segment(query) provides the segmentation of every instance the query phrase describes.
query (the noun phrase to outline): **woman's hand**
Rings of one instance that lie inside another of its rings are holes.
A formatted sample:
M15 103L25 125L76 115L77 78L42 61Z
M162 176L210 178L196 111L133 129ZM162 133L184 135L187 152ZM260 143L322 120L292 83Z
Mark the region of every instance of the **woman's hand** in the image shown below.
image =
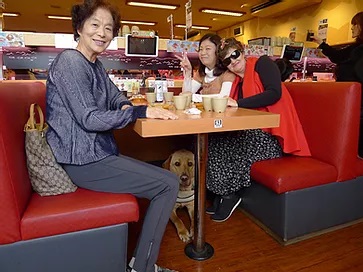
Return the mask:
M227 106L234 107L238 107L238 105L237 101L233 99L230 97L228 99Z
M184 69L185 73L189 73L191 76L192 70L192 66L188 58L186 53L183 53L183 56L175 55L176 58L180 60L180 64L181 68L183 68Z
M173 120L178 119L178 116L172 112L168 110L163 109L158 107L147 107L146 113L146 117L148 118L155 119L165 119L163 120L171 119Z
M126 105L128 104L124 105L121 107L121 110L124 110L132 106L130 105Z
M323 41L320 37L314 35L314 36L311 37L313 41L320 45Z

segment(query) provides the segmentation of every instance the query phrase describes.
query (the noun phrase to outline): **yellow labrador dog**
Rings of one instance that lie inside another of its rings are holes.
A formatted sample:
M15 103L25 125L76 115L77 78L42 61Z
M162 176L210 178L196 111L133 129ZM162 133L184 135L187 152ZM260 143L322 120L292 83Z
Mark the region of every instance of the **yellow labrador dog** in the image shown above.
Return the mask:
M178 197L170 218L177 230L178 235L180 239L184 242L188 242L192 238L194 234L194 154L190 151L183 149L175 152L171 154L167 160L163 164L163 168L167 169L179 176L179 190ZM176 212L177 208L186 207L191 221L189 232L182 221L178 216Z

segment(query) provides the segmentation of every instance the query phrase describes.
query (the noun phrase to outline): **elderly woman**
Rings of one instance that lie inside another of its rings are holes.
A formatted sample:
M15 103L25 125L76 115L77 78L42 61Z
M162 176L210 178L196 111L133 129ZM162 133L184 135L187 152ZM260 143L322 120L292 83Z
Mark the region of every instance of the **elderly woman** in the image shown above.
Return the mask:
M108 3L102 0L85 0L83 4L77 4L72 7L72 22L75 40L79 42L76 49L68 49L59 54L53 62L50 68L47 83L46 105L49 128L47 139L57 160L61 164L72 180L77 186L95 191L119 193L130 193L138 197L150 199L150 205L145 216L143 226L135 252L127 271L149 272L173 271L156 265L160 245L166 225L176 200L178 189L178 179L174 174L161 168L120 155L112 133L112 129L120 129L139 118L151 118L174 119L178 118L173 113L162 109L143 106L133 106L122 94L109 78L105 70L97 56L106 50L112 39L117 35L120 25L120 16L117 10Z

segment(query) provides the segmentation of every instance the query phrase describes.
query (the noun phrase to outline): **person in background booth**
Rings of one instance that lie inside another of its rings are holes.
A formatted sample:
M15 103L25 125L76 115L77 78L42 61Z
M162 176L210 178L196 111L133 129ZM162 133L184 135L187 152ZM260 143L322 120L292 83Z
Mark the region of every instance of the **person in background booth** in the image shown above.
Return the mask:
M335 75L337 81L354 81L359 82L363 85L363 12L359 12L355 14L351 20L351 24L352 38L355 38L355 42L341 49L335 49L329 45L320 38L316 36L312 37L315 42L319 44L318 48L322 50L323 54L327 56L332 62L336 64ZM361 110L360 125L359 144L358 153L360 157L363 157L363 95L362 97Z
M294 70L292 63L287 59L285 58L278 58L280 59L276 59L275 62L279 69L281 77L281 81L283 82L288 81L294 80L292 79L290 80L290 77Z
M223 96L229 96L231 89L232 83L235 79L235 75L227 70L220 62L217 53L222 40L221 37L215 34L207 33L200 39L198 52L199 60L199 65L197 73L194 74L191 87L191 90L183 90L184 93L188 91L194 93L201 89L200 94L220 94ZM192 66L185 53L183 57L176 56L181 62L181 66L186 74L192 75Z
M216 195L212 206L207 208L207 213L211 215L212 220L222 222L228 219L240 203L242 199L241 194L244 188L251 185L250 174L251 167L254 162L281 157L283 153L305 156L310 156L310 151L292 100L287 90L281 82L279 69L275 63L267 56L245 58L244 49L241 43L234 38L228 38L221 46L219 55L224 66L237 75L236 79L233 84L228 104L231 107L240 107L271 112L280 114L280 126L276 128L247 130L235 132L210 134L208 152L207 175L207 188Z
M133 106L111 81L97 56L106 50L111 41L117 34L120 27L120 13L106 1L100 0L85 0L84 3L73 5L72 10L72 23L75 39L78 43L76 49L68 49L59 54L50 66L47 82L46 103L48 128L47 139L57 160L63 167L75 184L80 187L96 191L118 193L129 193L141 198L148 198L150 202L136 249L128 267L126 271L149 272L173 271L156 265L161 241L178 193L179 185L177 176L172 173L161 168L119 154L112 131L114 129L120 129L139 118L177 119L176 115L169 111L154 107L138 106Z

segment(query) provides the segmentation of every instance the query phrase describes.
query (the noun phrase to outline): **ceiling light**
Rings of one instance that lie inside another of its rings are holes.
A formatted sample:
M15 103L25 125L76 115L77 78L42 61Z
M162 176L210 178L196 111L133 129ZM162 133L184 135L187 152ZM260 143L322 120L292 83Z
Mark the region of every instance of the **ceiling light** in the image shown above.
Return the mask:
M155 3L147 3L131 1L132 2L127 2L127 5L133 6L144 7L156 8L163 9L167 9L174 10L178 8L180 6L178 5L170 5Z
M146 22L136 21L132 21L122 20L121 23L126 24L142 25L156 25L156 23L154 22Z
M237 12L221 10L208 9L204 8L199 11L206 13L222 15L231 16L239 17L245 14L244 12Z
M192 29L196 29L207 30L211 28L208 26L192 26ZM176 25L175 26L175 27L182 28L186 28L186 26L184 25L178 24Z
M3 16L14 17L20 16L20 13L15 13L3 12L2 14Z
M49 19L53 19L66 20L72 20L72 18L68 16L52 15L47 15L48 20Z

